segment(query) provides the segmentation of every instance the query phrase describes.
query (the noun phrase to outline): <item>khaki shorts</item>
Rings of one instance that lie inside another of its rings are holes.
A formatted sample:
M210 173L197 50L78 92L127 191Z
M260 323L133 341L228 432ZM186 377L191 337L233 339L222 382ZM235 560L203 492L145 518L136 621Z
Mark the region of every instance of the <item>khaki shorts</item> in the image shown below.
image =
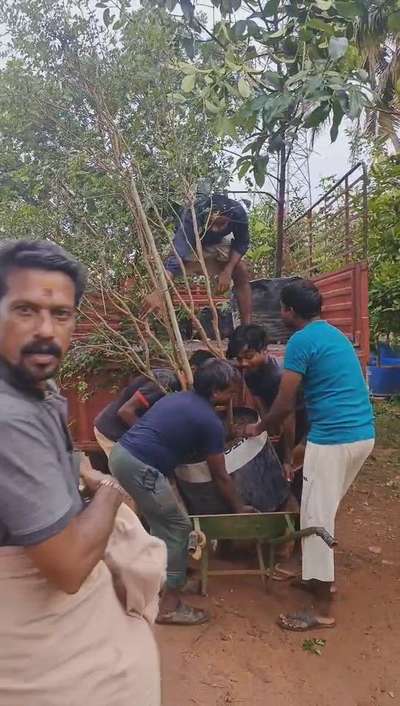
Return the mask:
M231 244L232 236L226 236L221 242L215 245L208 246L203 248L204 257L207 270L210 275L219 275L229 260L231 251ZM193 254L184 261L186 272L189 274L203 274L202 268L196 254Z

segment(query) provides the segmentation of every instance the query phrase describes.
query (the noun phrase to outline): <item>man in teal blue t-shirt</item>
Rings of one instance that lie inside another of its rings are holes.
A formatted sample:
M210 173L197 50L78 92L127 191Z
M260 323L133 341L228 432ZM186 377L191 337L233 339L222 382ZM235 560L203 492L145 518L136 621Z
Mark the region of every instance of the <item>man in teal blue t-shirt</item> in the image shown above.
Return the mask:
M282 317L286 325L295 332L287 344L284 362L284 371L277 397L268 414L257 424L246 427L248 435L257 434L282 422L295 409L297 390L302 383L310 428L308 434L303 471L303 492L301 506L301 527L322 526L333 535L337 508L374 446L374 420L367 387L360 364L352 344L342 332L321 318L322 297L318 289L312 282L300 279L284 287L281 294ZM317 535L303 539L302 580L298 585L314 593L318 607L318 612L280 616L279 623L285 629L300 631L316 627L334 627L335 621L331 614L334 574L334 552Z

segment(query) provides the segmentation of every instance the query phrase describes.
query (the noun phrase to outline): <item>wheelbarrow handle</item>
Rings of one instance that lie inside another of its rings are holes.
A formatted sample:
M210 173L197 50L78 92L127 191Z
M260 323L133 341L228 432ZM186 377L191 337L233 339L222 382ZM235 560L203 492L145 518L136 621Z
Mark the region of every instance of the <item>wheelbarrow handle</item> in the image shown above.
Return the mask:
M330 548L337 546L338 542L325 528L321 527L311 527L300 530L297 536L304 537L313 536L315 535L321 538L328 546Z

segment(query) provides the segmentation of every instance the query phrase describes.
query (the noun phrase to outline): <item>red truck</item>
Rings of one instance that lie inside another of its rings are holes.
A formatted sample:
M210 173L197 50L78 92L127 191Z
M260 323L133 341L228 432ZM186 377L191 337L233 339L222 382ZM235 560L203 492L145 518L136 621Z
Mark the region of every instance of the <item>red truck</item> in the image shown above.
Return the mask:
M366 197L367 177L364 165L360 163L347 173L312 206L286 228L287 235L286 248L288 253L298 242L298 233L306 231L306 238L301 241L306 243L307 259L306 265L300 270L301 274L310 276L317 268L313 256L322 246L318 239L323 238L327 251L330 247L337 260L349 263L337 270L311 277L318 286L323 296L324 302L322 314L324 318L344 332L353 343L365 371L370 356L368 312L368 267L366 259L358 259L366 255L367 201ZM115 393L104 389L104 381L89 381L88 395L82 401L75 390L65 390L69 405L71 430L77 446L84 451L93 452L98 449L93 433L93 421L98 412L107 404ZM283 284L282 280L259 279L252 282L254 313L254 322L266 325L271 341L271 350L278 358L282 358L288 335L280 321L279 310L279 292ZM81 323L78 333L80 338L85 337L87 324ZM313 226L322 224L323 228L313 230ZM293 274L287 267L286 274ZM127 381L121 380L121 388Z

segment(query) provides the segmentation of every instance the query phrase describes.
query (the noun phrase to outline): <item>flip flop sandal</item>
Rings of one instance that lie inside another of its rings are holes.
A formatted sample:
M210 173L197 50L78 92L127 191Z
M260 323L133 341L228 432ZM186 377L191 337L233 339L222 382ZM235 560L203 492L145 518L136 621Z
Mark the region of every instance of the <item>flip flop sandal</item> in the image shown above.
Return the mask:
M182 626L186 625L190 626L203 624L209 621L209 615L205 610L198 609L180 602L175 610L170 612L159 615L156 621L157 624L166 625L177 625Z
M334 628L337 622L327 623L324 622L315 615L305 612L299 612L292 614L286 615L281 615L276 623L283 629L296 632L303 632L311 629Z

